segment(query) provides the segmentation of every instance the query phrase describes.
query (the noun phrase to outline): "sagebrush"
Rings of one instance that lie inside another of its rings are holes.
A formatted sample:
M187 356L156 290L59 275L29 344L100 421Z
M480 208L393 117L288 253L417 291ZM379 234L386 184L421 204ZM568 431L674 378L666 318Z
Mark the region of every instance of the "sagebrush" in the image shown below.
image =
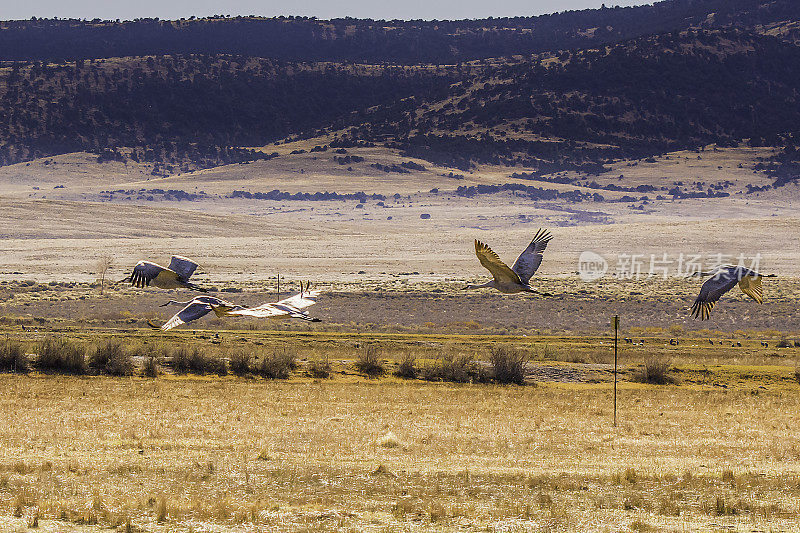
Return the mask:
M369 377L377 377L385 374L385 367L383 362L380 358L380 351L377 345L373 344L366 344L359 349L354 365L357 370L365 374Z
M26 353L22 344L16 340L6 339L0 342L0 372L6 372L25 373L29 371L31 367L30 359Z
M511 383L521 385L525 385L525 373L526 367L529 357L526 353L506 346L496 346L491 349L490 356L490 360L492 367L493 377L496 382L506 384Z
M87 373L88 369L86 358L86 349L82 344L64 337L56 336L47 336L38 343L36 351L38 355L36 365L39 370L80 375Z

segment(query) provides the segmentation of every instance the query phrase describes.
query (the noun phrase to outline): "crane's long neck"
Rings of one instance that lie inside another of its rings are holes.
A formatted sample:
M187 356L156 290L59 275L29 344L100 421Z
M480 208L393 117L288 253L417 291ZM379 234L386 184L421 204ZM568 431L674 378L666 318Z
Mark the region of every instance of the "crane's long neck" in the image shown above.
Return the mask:
M186 283L185 281L185 286L190 289L195 290L199 292L204 292L202 293L208 292L208 289L196 285L192 283L187 281Z
M464 289L465 290L477 289L486 288L494 288L494 281L493 279L483 284L479 285L468 284Z
M161 307L164 307L172 305L180 306L184 306L189 304L193 300L183 302L175 301L176 300L171 300L166 303L161 305Z
M720 270L719 266L709 271L696 271L694 272L689 276L694 277L707 277L717 275Z

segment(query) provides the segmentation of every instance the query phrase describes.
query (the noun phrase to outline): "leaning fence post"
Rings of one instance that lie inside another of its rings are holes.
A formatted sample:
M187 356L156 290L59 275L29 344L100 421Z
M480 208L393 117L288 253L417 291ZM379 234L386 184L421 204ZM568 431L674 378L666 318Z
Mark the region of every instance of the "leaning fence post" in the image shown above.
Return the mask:
M619 315L614 315L613 322L615 335L614 342L614 368L613 373L614 377L613 398L613 426L616 427L617 423L617 373L618 351L618 339Z

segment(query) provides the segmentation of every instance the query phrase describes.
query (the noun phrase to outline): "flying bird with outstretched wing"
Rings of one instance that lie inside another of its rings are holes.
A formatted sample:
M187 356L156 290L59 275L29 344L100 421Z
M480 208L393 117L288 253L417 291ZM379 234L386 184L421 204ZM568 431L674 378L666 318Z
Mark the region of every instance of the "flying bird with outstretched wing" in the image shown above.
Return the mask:
M492 274L493 279L481 285L468 285L464 289L494 288L504 293L509 294L521 292L531 292L549 295L548 293L542 293L530 287L529 281L541 264L543 259L543 253L552 237L549 231L543 229L539 229L528 246L519 256L512 267L508 267L490 247L475 239L475 252L482 266Z
M319 323L320 319L310 316L304 309L315 304L320 294L320 290L309 290L310 282L306 282L305 289L301 283L301 290L298 294L274 303L266 303L256 307L244 307L228 310L226 312L226 316L250 316L258 318L280 319L295 318Z
M709 318L710 314L716 303L723 295L737 285L742 292L760 304L763 303L762 277L778 277L773 274L763 275L741 266L722 266L710 272L699 272L693 275L698 276L713 276L702 284L699 294L691 308L692 317L704 320Z
M181 305L185 306L177 313L161 326L156 325L151 321L147 321L151 328L163 331L167 331L176 327L196 320L217 309L221 310L216 312L217 316L225 316L224 309L229 308L235 308L236 306L224 300L215 297L207 296L200 296L188 301L180 302L172 300L160 306L163 307L174 305Z
M259 318L282 319L295 318L318 323L320 319L310 316L304 309L316 303L320 290L308 291L309 283L304 287L301 281L301 290L298 294L274 303L268 303L255 307L249 307L237 305L218 298L207 296L200 296L186 302L179 302L172 300L161 306L176 305L185 305L182 309L160 327L149 321L147 322L152 328L166 331L181 325L198 319L213 311L218 317L249 316Z
M187 288L207 293L207 289L199 287L188 281L199 265L191 260L181 256L173 256L168 268L149 261L139 261L135 266L130 276L122 281L128 281L134 286L142 288L150 285L164 289Z

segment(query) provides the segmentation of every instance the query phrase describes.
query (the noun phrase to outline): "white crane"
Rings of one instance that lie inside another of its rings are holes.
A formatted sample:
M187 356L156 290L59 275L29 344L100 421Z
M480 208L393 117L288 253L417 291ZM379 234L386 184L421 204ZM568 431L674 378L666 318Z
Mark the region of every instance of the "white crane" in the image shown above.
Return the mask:
M237 306L231 309L225 309L225 316L250 316L259 318L282 319L295 318L318 323L320 319L310 316L303 309L316 303L317 298L320 294L320 290L309 290L310 282L307 281L305 287L300 282L301 288L299 293L275 303L267 303L254 307L245 307Z
M761 281L763 277L778 277L774 274L764 275L741 266L721 266L709 272L698 272L692 275L699 276L713 276L702 284L699 294L691 308L691 312L694 318L705 320L709 318L712 309L721 296L738 284L742 292L760 304L763 300L762 286Z
M475 240L475 251L480 263L492 274L493 279L481 285L468 285L464 289L494 288L503 293L510 294L521 292L532 292L552 296L547 293L541 293L531 288L529 284L530 279L539 267L543 259L543 253L552 237L549 231L540 228L528 246L515 261L514 265L510 268L500 259L498 255L482 242Z
M187 302L178 302L171 300L161 306L174 305L186 305L181 310L160 327L149 321L147 322L152 328L167 331L173 328L200 318L212 311L219 317L238 316L251 316L259 318L282 319L295 318L319 323L320 319L310 316L303 309L314 304L321 291L316 290L308 291L309 283L304 287L301 281L301 290L298 294L274 303L266 303L256 307L247 307L233 304L218 298L206 296L199 296Z
M199 287L188 281L198 266L193 260L180 256L172 256L169 266L166 268L149 261L139 261L135 266L130 276L122 281L128 281L133 285L141 288L152 285L163 289L187 288L207 293L207 289Z

